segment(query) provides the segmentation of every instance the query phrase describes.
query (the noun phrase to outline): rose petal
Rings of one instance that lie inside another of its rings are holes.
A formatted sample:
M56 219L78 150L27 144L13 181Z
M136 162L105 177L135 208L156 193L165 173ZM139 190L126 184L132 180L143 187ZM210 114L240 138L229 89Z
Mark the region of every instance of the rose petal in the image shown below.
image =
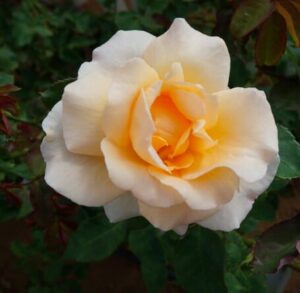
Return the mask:
M185 204L173 205L175 206L164 208L154 207L146 204L140 201L138 201L140 214L146 218L152 225L164 231L167 231L173 229L179 232L184 232L177 230L178 226L185 228L187 228L187 225L191 223L196 222L207 217L213 213L213 210L192 210Z
M144 31L119 31L114 35L105 43L93 51L93 62L86 62L80 67L79 72L79 76L81 76L97 70L97 66L105 76L112 77L117 69L122 66L128 61L133 58L142 56L145 50L148 46L155 38L154 36Z
M132 195L130 192L126 192L104 206L104 210L106 215L110 221L112 223L120 221L137 216L139 215L139 211L137 201Z
M218 142L216 146L206 151L199 159L195 159L195 164L190 168L183 171L183 177L188 180L197 178L210 171L215 168L223 166L232 169L235 173L246 181L250 182L254 182L264 177L267 171L268 166L278 152L278 145L277 130L271 110L264 93L255 89L247 88L249 89L236 88L234 89L220 92L216 94L219 102L219 117L218 122L213 129L209 130L209 135Z
M47 135L42 142L41 149L42 154L46 163L46 170L45 179L48 185L64 196L79 204L89 206L100 206L110 201L120 194L122 191L113 185L108 176L104 161L101 157L92 157L70 153L65 146L62 133L62 103L58 102L43 122L43 128Z
M254 88L236 88L228 90L222 91L216 94L219 104L219 116L218 125L214 128L216 132L211 135L218 135L218 139L222 144L242 146L257 150L268 149L278 152L278 146L277 129L270 105L267 100L265 93Z
M254 201L264 190L266 190L273 180L277 170L279 162L279 157L275 156L272 163L268 167L267 173L264 177L256 182L252 183L248 183L244 181L241 181L240 190L236 193L231 201L223 206L220 210L210 217L204 220L199 222L198 224L207 228L215 230L230 231L239 228L241 223L247 215L251 209Z
M144 54L144 59L159 72L162 79L168 71L172 63L176 62L180 62L183 69L185 80L194 83L199 83L205 87L209 92L213 92L226 89L228 84L230 65L230 57L226 46L223 40L217 37L211 37L203 34L191 28L187 22L183 19L175 19L173 23L167 32L152 41Z
M155 71L141 59L135 58L130 61L117 71L108 93L108 99L106 108L103 115L102 125L105 135L111 140L121 146L126 146L130 145L129 132L132 106L139 95L142 88L146 88L159 79Z
M153 167L149 167L150 174L159 180L164 185L172 187L178 191L185 200L187 205L191 208L202 210L213 209L230 201L238 187L239 181L236 175L230 170L226 168L219 168L195 180L188 181L181 178L169 175Z
M171 67L170 71L166 73L165 78L165 80L172 82L180 82L184 81L184 76L182 67L180 63L176 62L174 62L171 66Z
M72 152L75 153L87 155L101 155L100 143L104 135L101 125L102 114L106 104L106 95L110 80L97 72L94 72L78 79L77 81L71 83L65 87L62 102L63 100L63 133L67 149Z
M155 127L153 122L144 91L142 90L140 96L137 100L133 109L132 115L132 119L130 129L130 136L133 148L140 157L147 162L153 165L168 171L167 167L162 161L156 151L152 145L152 137L155 131Z
M101 142L101 147L104 154L105 161L110 177L114 184L124 190L131 191L136 198L141 200L150 205L161 207L168 207L182 202L183 200L176 190L170 187L164 185L150 175L144 162L139 159L134 152L117 146L106 138Z

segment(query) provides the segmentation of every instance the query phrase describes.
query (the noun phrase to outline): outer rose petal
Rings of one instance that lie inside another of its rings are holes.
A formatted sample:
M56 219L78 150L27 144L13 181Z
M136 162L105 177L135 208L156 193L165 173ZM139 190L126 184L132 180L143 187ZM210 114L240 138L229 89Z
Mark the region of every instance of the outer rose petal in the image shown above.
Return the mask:
M68 151L65 146L62 133L62 103L58 102L43 122L43 128L47 135L44 139L41 146L41 151L46 162L46 172L45 179L47 183L58 192L79 204L89 206L100 206L110 201L120 194L122 191L113 185L108 176L104 161L101 157L96 158L87 156L73 154Z
M101 155L100 143L104 135L102 129L101 124L102 114L105 107L107 98L106 97L108 87L111 81L104 75L97 72L93 72L80 78L76 81L70 84L65 87L62 102L63 100L63 132L66 145L69 151L80 154L91 155Z
M195 83L199 83L204 86L207 91L214 92L226 89L228 84L230 65L230 57L226 46L223 40L218 37L211 37L203 34L191 28L187 22L183 19L175 19L168 31L150 43L144 54L144 59L159 72L160 76L164 77L173 62L180 62L183 68L184 76L186 81Z
M229 145L239 145L246 146L250 149L259 150L264 149L268 149L274 152L278 153L278 145L277 130L276 126L270 105L267 100L265 93L254 88L234 88L232 89L223 91L216 93L219 104L219 125L216 126L216 134L222 139L222 143Z
M129 60L136 57L142 57L145 50L149 45L155 38L153 35L144 31L123 31L119 31L104 44L93 51L93 60L97 61L102 69L104 69L108 74L114 71L125 64Z
M224 166L230 168L240 177L244 180L250 182L254 182L259 180L265 176L268 166L276 156L278 152L278 145L277 130L270 106L266 99L264 92L251 88L237 88L229 90L223 91L216 94L219 102L219 118L217 124L209 133L212 138L218 141L218 145L205 153L202 159L197 161L195 165L184 171L184 178L189 179L196 178L217 167Z
M213 230L231 231L231 230L239 228L241 223L247 215L251 209L255 199L265 190L266 190L273 180L277 170L279 163L279 157L275 156L272 163L269 165L268 170L265 176L261 179L253 183L241 182L241 187L239 192L237 192L231 201L223 206L221 209L210 217L202 221L198 222L199 225L206 227Z
M136 154L132 151L121 148L117 146L106 138L101 142L101 148L104 155L105 161L109 174L109 176L115 185L126 191L131 191L136 198L143 201L148 204L160 207L168 207L183 202L183 200L176 190L171 187L162 185L159 181L150 175L144 162L138 158Z
M226 203L231 200L239 185L239 179L230 169L224 168L218 168L194 180L187 181L181 178L166 174L152 167L149 167L149 172L163 184L172 187L180 193L188 206L192 209L203 210L214 209Z
M99 70L108 77L112 77L116 69L125 64L129 60L136 57L141 57L145 50L148 46L155 38L154 36L144 31L137 31L134 30L130 31L119 31L113 36L105 43L93 51L93 61L83 63L80 68L78 73L79 77L83 76L92 72Z
M108 94L108 98L107 105L104 112L102 123L104 132L107 137L115 143L122 146L127 146L130 144L129 135L130 121L131 117L130 115L133 104L140 93L141 89L146 87L158 80L158 75L143 59L135 58L128 62L116 72L113 82L110 87Z
M181 204L166 208L161 208L150 206L140 201L138 201L140 214L146 218L152 225L164 231L167 231L173 229L176 231L178 227L181 227L178 232L184 228L184 226L198 221L205 218L214 213L214 210L195 210L191 209L185 204Z
M108 203L104 206L104 210L106 215L112 223L134 217L139 215L139 211L137 201L132 195L130 192L126 192L115 199L112 202Z

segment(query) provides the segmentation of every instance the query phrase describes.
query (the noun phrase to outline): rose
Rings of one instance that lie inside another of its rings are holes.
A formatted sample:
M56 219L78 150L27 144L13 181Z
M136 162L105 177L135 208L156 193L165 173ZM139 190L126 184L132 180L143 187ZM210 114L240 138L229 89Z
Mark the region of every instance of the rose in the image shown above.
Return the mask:
M46 133L41 148L46 164L45 181L58 192L79 204L89 206L103 206L110 221L114 222L138 215L142 215L155 226L163 230L173 229L179 233L184 233L189 223L197 223L208 228L227 231L237 228L250 210L254 201L271 183L278 166L278 147L277 130L270 107L263 92L253 88L227 88L231 60L226 47L222 39L205 35L193 29L182 19L176 19L166 33L157 38L144 31L119 31L105 44L94 50L92 61L84 63L80 67L77 80L65 87L62 100L56 104L43 123L43 128Z

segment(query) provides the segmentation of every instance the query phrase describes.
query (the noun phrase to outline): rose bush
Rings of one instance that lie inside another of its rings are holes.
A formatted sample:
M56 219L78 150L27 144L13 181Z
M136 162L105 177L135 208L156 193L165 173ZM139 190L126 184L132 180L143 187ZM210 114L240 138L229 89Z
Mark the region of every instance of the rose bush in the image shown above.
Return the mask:
M140 215L162 230L173 229L179 233L184 233L191 222L211 229L229 231L238 227L251 208L254 201L269 185L274 177L279 164L277 130L271 110L264 93L254 88L228 88L230 61L228 50L222 39L205 35L193 29L182 19L176 19L166 33L157 37L143 31L119 31L105 44L94 50L93 61L81 64L76 81L66 86L61 101L56 104L43 123L43 128L46 133L41 148L46 165L45 181L58 192L79 204L89 206L103 206L107 217L113 222Z

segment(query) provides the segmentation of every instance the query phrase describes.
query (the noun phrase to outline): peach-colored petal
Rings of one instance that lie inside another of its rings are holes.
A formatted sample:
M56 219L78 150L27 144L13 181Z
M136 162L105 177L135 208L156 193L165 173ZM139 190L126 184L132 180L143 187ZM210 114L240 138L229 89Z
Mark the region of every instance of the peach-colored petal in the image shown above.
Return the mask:
M118 68L122 66L128 61L133 58L142 56L145 50L148 46L155 38L154 36L146 32L142 31L137 31L134 30L130 31L119 31L114 35L105 43L93 51L93 61L84 63L81 67L79 71L79 75L84 75L96 69L97 65L105 75L112 78L115 72Z
M178 62L182 65L184 76L186 81L203 85L209 92L215 92L227 88L230 68L230 60L227 48L223 40L217 37L211 37L203 34L191 28L187 22L183 19L175 19L168 31L152 41L145 51L144 58L149 64L158 71L162 79L168 71L170 67L174 62Z
M156 130L155 134L161 137L168 142L168 145L175 146L178 140L190 125L190 123L178 110L173 103L169 96L161 96L156 99L152 105L151 110L152 117Z
M279 162L279 156L274 156L273 161L269 166L266 174L263 178L253 183L249 183L241 180L240 190L236 192L232 200L226 204L217 212L210 217L206 218L205 220L199 221L199 225L215 230L230 231L239 228L241 223L247 215L251 209L255 199L265 190L266 190L273 180L277 170Z
M218 123L209 132L210 136L218 141L216 146L206 151L204 155L195 160L195 164L189 168L183 171L183 177L188 180L196 178L215 168L223 166L230 168L240 177L244 180L249 182L253 182L257 181L265 176L269 164L277 154L278 148L277 130L270 106L267 101L264 93L255 89L248 88L248 89L237 88L230 90L224 91L217 93L219 104L219 116Z
M151 164L167 171L168 171L168 167L164 164L154 148L152 144L152 137L155 131L155 127L151 115L150 110L147 103L145 94L142 89L140 96L137 100L133 108L132 114L132 118L130 128L130 136L133 148L140 158Z
M191 208L204 210L217 208L218 206L222 205L231 200L235 191L238 189L239 179L232 171L226 168L220 168L208 173L205 175L194 180L187 180L167 174L153 167L148 167L150 174L159 180L163 184L171 187L177 190L179 194L183 197L187 205Z
M120 194L122 190L113 185L108 176L103 158L99 157L94 157L74 154L68 151L65 146L62 133L62 103L58 102L43 122L43 128L46 134L41 146L41 151L46 163L46 170L45 179L48 185L64 196L79 204L89 206L100 206L112 200Z
M63 132L66 145L69 151L79 154L101 156L100 143L104 135L101 124L102 114L106 104L106 100L107 90L111 80L95 71L69 84L65 87L62 100L63 104Z
M170 207L164 208L160 208L151 206L139 201L138 203L139 207L139 211L141 215L145 217L152 225L164 231L167 231L173 229L178 233L181 234L186 231L188 224L202 220L214 213L214 210L195 210L191 209L185 204L181 204ZM182 229L178 229L179 226Z
M135 58L128 62L116 72L112 83L108 92L108 98L107 105L103 114L102 126L106 136L115 143L121 146L125 146L130 144L129 133L131 115L131 111L135 101L140 94L142 88L146 88L159 79L155 71L140 58Z
M219 92L216 94L219 104L219 114L218 125L215 126L215 131L211 134L217 136L220 143L228 145L236 145L246 147L253 150L269 149L277 153L278 151L278 145L277 130L276 126L270 105L267 100L265 93L254 88L235 88L228 90Z
M171 187L161 184L157 179L152 177L149 173L147 167L143 161L138 158L136 154L128 149L118 147L106 138L101 142L101 147L104 154L105 162L111 179L114 184L124 190L129 191L138 199L150 205L161 207L168 207L182 202L183 200L177 191Z

